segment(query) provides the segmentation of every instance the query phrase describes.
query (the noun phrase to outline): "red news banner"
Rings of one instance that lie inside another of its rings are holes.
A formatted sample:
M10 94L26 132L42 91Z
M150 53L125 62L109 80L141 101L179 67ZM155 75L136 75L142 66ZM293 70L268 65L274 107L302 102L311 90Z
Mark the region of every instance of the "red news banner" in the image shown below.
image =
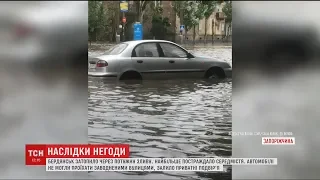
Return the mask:
M46 165L46 158L129 158L129 144L110 144L106 145L98 144L91 145L75 144L56 145L52 144L52 145L48 144L44 145L38 144L28 144L25 148L25 160L26 165L42 165L40 166Z

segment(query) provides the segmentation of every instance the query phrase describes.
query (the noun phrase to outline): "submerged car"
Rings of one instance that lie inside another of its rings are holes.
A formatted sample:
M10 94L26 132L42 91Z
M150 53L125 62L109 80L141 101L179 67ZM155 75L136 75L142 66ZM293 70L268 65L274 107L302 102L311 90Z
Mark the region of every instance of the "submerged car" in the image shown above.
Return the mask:
M121 43L116 45L103 55L89 60L88 76L105 77L113 77L122 80L137 79L142 80L140 79L175 78L177 77L182 78L222 78L231 77L232 71L230 64L222 60L195 56L182 47L170 41L158 40L141 40L137 41L130 41Z

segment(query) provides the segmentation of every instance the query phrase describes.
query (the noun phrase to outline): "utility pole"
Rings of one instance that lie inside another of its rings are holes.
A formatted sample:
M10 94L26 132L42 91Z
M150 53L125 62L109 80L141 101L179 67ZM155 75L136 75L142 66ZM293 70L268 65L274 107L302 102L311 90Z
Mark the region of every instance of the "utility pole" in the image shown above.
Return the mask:
M183 1L176 1L176 3L180 3L180 26L183 25L184 25L184 21L183 6ZM180 35L180 44L183 44L185 37L183 37L183 32L181 32ZM186 32L186 25L184 31Z
M123 41L125 41L125 22L122 22L123 26L122 24L122 33ZM122 15L122 19L126 18L125 17L125 12L123 12Z
M118 37L120 42L121 38L120 36L121 34L119 27L119 25L122 23L119 23L120 15L120 13L119 15L121 8L120 10L120 5L121 1L120 0L117 6L118 6L116 9L115 17L116 23L116 40ZM118 43L117 39L116 42Z
M122 12L122 18L119 17L121 16L118 16L118 20L121 19L120 22L121 26L121 31L120 33L122 37L122 41L125 41L125 29L126 21L125 12L128 12L129 7L128 6L128 1L122 1L120 0L119 3L119 12ZM119 29L120 31L120 26ZM121 4L122 3L124 4Z

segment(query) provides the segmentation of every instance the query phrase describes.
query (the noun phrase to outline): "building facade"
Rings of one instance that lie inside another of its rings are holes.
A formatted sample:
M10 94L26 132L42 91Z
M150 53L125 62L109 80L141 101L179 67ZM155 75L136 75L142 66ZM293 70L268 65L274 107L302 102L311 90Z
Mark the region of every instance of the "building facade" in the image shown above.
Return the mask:
M196 31L195 40L204 40L205 36L206 33L207 35L207 40L211 40L222 39L226 34L227 29L228 25L226 26L224 14L222 10L224 4L222 3L221 5L217 5L216 9L215 10L212 14L207 20L204 17L201 21L200 19L199 25L197 25L195 29ZM178 36L180 29L180 18L177 16L175 17L176 21L176 30L175 30ZM186 39L193 39L193 30L188 30ZM166 1L167 4L167 2L172 2L170 1Z

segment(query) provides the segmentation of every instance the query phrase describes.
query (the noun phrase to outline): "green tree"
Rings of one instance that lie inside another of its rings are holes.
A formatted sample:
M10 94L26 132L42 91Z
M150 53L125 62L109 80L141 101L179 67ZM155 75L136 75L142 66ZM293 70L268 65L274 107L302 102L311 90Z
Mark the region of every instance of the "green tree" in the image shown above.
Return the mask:
M152 13L153 16L162 16L163 12L163 8L160 6L158 6L154 3L150 3L150 9Z
M154 1L150 1L142 0L144 1L138 0L140 1L134 1L136 8L137 17L136 15L136 21L140 22L142 25L143 21L144 14L147 8L148 4L151 4L149 3Z
M231 23L232 21L232 1L225 1L225 4L222 10L225 15L226 19L226 22Z
M166 35L168 31L168 29L166 28L170 27L169 19L166 17L162 18L164 17L158 15L154 15L152 21L152 26L151 30L150 30L154 38L158 39L162 39L164 40Z
M120 18L120 13L119 6L120 6L119 2L115 1L103 1L104 7L106 7L107 11L107 17L108 25L108 30L106 34L108 35L108 40L112 42L115 42L116 40L116 35L119 28L120 21L119 16Z
M225 15L225 20L226 24L228 24L227 32L229 32L226 34L230 35L231 28L232 22L232 1L225 1L225 4L223 8L222 9L222 10Z
M200 20L204 18L205 13L207 9L207 6L202 3L198 1L174 1L174 9L181 21L185 26L185 32L187 35L187 31L193 28L193 43L195 43L195 27L199 24Z
M97 14L97 1L88 1L88 26L89 40L91 44L92 39L92 35L95 31L97 26L98 21Z
M204 40L206 44L207 38L207 23L208 19L212 14L215 11L217 4L221 3L218 1L200 1L205 7L206 5L206 9L205 9L206 11L204 12L205 22L205 33Z
M107 18L107 11L104 9L102 1L92 1L92 0L88 2L88 27L89 39L90 43L93 39L93 35L95 38L94 40L96 41L100 38L98 37L99 33L104 33L108 27Z

